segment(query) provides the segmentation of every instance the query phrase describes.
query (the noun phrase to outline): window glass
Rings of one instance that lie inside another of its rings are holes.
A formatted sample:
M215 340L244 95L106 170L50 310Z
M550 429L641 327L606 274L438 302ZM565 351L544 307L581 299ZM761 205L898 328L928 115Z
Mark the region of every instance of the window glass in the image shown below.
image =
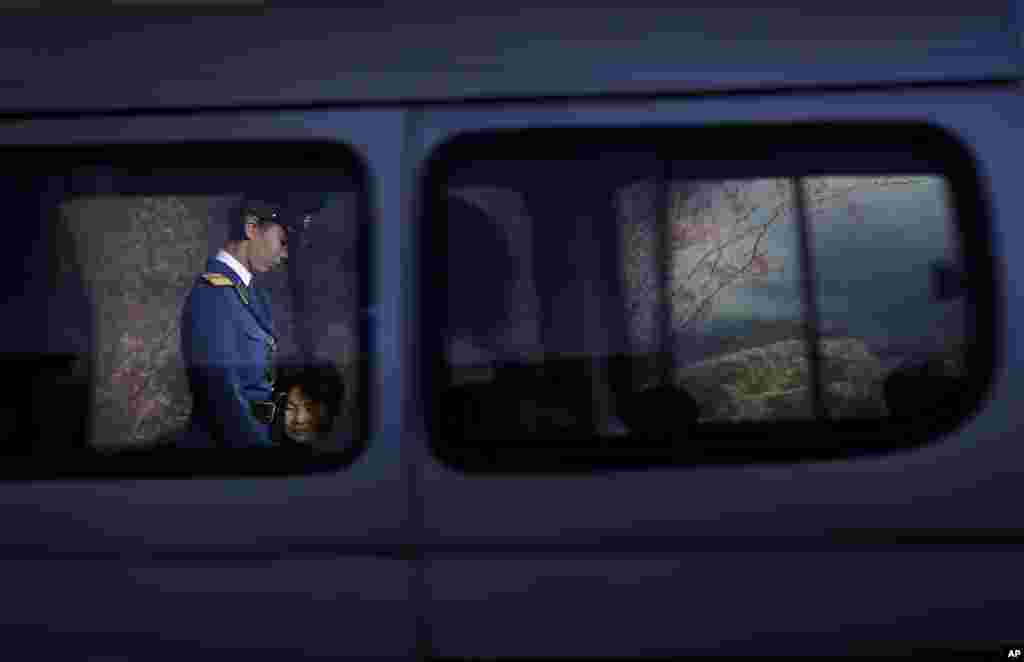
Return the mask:
M835 337L820 339L827 412L834 418L871 418L908 413L907 406L937 407L965 374L965 352L969 317L963 280L962 250L950 208L947 182L936 176L893 176L885 177L805 178L814 255L818 312L822 327Z
M516 163L514 168L482 163L463 169L465 185L456 176L446 190L448 299L445 348L449 374L444 417L450 434L496 440L519 436L579 441L597 436L621 437L652 428L646 410L657 397L660 408L673 402L681 408L676 432L695 422L811 418L793 183L787 179L705 181L657 178L662 164L650 154L616 155L626 171L651 177L608 176L606 164L581 161ZM554 187L544 175L558 170L580 174L580 183L562 181ZM677 392L657 395L668 386Z
M577 456L584 465L612 458L671 457L681 462L752 461L839 455L913 444L962 417L980 400L990 355L976 336L978 327L990 333L991 293L984 254L986 219L972 168L958 146L930 128L915 128L927 141L905 127L830 133L828 127L746 132L749 141L727 140L727 129L671 133L662 141L651 132L528 132L467 137L447 147L428 177L428 219L444 229L425 256L424 282L443 284L444 303L425 306L425 333L438 335L436 443L454 462L511 468L515 456L536 467L541 454L556 465ZM972 290L967 274L978 272Z
M157 451L277 448L314 456L354 452L365 438L366 360L364 251L366 203L358 170L338 173L237 169L133 169L94 165L65 175L26 177L16 198L25 220L19 233L27 236L25 295L4 305L6 313L23 320L23 327L11 329L4 361L26 385L4 422L10 452L49 455L59 451L99 451L105 456Z
M661 281L657 256L662 234L658 231L658 182L641 182L620 190L622 250L634 371L632 390L641 390L658 382L658 354L648 353L663 346L671 350L674 382L696 398L700 421L807 419L812 416L800 281L800 256L793 187L789 179L671 181L664 194L668 268L663 278L670 317L658 319Z

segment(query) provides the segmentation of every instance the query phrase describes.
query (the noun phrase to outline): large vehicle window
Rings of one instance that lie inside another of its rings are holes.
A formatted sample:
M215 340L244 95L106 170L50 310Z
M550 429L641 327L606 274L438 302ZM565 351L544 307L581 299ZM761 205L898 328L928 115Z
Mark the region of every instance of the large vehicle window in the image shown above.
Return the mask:
M187 475L297 472L341 466L360 452L366 440L366 250L367 204L362 167L346 149L320 147L179 145L68 151L18 149L21 172L6 183L7 226L17 246L2 308L8 321L1 360L14 387L2 425L10 477L61 475ZM309 168L311 153L323 166Z
M951 137L933 128L917 127L812 127L639 131L529 131L462 136L438 150L427 180L426 249L424 265L426 336L435 352L426 387L433 397L430 417L434 449L446 460L468 469L537 470L654 463L755 462L839 457L922 444L959 424L978 406L992 369L992 278L987 253L985 212L969 157ZM448 293L444 301L432 303L431 288Z

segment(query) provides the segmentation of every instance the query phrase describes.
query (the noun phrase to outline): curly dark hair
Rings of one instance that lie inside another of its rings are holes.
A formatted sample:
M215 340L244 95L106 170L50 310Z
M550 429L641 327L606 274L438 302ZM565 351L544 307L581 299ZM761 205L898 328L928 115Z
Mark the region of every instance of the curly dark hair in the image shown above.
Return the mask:
M345 394L344 382L338 370L332 363L308 365L286 366L279 369L274 388L276 402L283 405L289 391L296 386L310 399L323 403L327 411L322 430L331 430L334 421L340 413ZM275 419L275 431L283 431L283 409Z

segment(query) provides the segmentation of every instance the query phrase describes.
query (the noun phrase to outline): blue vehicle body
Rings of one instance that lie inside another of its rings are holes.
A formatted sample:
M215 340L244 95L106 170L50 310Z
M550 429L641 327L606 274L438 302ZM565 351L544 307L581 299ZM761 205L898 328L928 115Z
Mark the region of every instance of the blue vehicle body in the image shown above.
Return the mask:
M0 510L8 535L0 543L0 632L9 648L69 659L221 659L226 654L250 658L553 655L819 654L984 648L1020 638L1024 583L1019 567L1024 517L1018 505L1024 469L1019 396L1024 387L1024 265L1015 250L1024 243L1020 181L1021 90L1020 3L987 2L907 9L877 3L825 10L810 2L800 11L738 7L618 10L537 8L492 15L435 8L269 10L191 17L182 12L60 17L23 12L0 19L0 148L256 142L344 145L362 161L369 179L371 407L367 451L339 471L283 477L11 481L0 483ZM572 475L471 475L452 468L430 452L421 371L427 360L417 331L427 296L416 260L432 229L419 221L424 170L436 148L462 133L494 129L762 125L840 122L926 122L955 136L972 154L991 215L992 268L999 285L996 374L978 414L938 441L909 452L835 462L671 468ZM50 300L48 318L57 328L81 311ZM68 335L25 339L59 352Z

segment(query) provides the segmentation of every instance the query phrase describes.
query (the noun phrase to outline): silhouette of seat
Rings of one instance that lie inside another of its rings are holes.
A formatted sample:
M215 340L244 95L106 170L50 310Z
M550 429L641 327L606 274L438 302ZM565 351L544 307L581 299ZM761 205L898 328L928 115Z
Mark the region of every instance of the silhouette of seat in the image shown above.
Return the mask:
M658 385L633 393L626 393L619 396L617 409L619 416L635 436L659 440L666 440L686 434L692 425L696 423L699 415L699 407L697 401L685 389L670 385Z
M950 376L945 372L941 360L933 358L923 362L904 365L896 369L886 377L883 386L884 399L891 418L904 421L926 418L932 420L948 417L958 404L965 385L962 378Z

